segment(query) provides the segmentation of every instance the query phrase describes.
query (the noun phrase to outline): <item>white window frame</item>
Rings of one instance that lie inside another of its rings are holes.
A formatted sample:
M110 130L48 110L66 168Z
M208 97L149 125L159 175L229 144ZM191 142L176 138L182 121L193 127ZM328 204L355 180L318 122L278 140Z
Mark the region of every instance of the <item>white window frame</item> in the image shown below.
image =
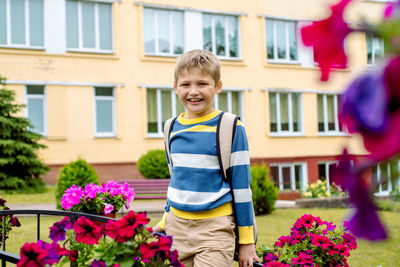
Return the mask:
M29 112L28 105L29 99L42 99L43 101L43 107L42 105L43 113L43 132L36 132L34 128L30 128L28 129L32 131L42 135L42 136L46 137L48 136L47 121L47 99L46 86L42 85L39 86L43 86L43 93L42 95L36 94L28 94L28 86L31 84L27 84L26 86L25 84L25 107L26 105L25 112L25 117L29 119Z
M227 106L228 108L227 112L233 113L232 106L232 92L238 92L239 94L239 100L240 104L239 105L240 112L239 114L235 114L237 115L242 119L240 120L244 122L244 106L243 95L243 91L233 90L228 90L230 89L226 90L223 90L222 93L227 93ZM217 93L214 98L214 107L215 109L219 109L219 96Z
M85 2L85 0L77 0L78 10L78 38L79 48L68 48L68 41L66 38L66 50L70 52L78 52L95 53L110 54L114 53L114 28L113 23L114 19L113 14L113 2L103 1L86 1L94 4L95 33L95 48L87 48L83 47L82 23L82 2ZM110 20L111 26L111 49L100 49L100 36L98 7L98 3L106 4L110 4L111 8L111 22ZM66 31L67 34L67 28ZM64 0L67 1L69 0Z
M317 96L317 102L318 100L318 95L322 95L323 99L323 113L324 131L318 131L319 136L326 136L339 135L341 136L345 134L342 130L341 132L339 126L338 111L338 107L339 109L338 102L338 98L341 95L337 94L328 94L318 93ZM334 114L334 118L335 130L329 130L328 119L328 109L327 96L333 96ZM317 115L318 113L318 102L317 104ZM319 123L318 120L317 118L317 123Z
M10 1L13 1L11 0L5 0L6 2L6 29L7 33L6 38L6 44L0 44L0 47L22 48L29 49L40 49L40 50L44 49L44 36L42 36L43 38L43 46L38 46L30 45L30 35L29 18L30 20L29 13L29 0L24 0L25 22L25 44L15 44L11 43L11 8ZM44 18L42 18L43 30L43 34L45 30L44 19ZM45 4L45 0L42 0L43 5L43 9ZM43 13L44 15L44 10Z
M157 111L157 133L149 133L147 128L147 136L150 138L159 138L163 137L162 116L162 91L167 91L171 92L171 105L172 109L171 111L172 117L174 117L178 115L176 109L176 95L173 90L172 88L164 88L160 87L156 88L152 87L146 87L146 96L147 94L147 90L156 90ZM148 116L147 114L146 122L148 122ZM147 99L146 101L146 106L147 104Z
M278 91L274 91L270 90L272 91L268 91L270 98L270 93L276 93L276 100L277 132L272 132L270 128L270 136L279 136L277 137L286 136L300 136L304 135L303 132L303 116L302 93L300 92ZM288 94L288 108L289 122L288 120L289 126L289 130L281 130L281 122L280 95L283 94ZM298 94L298 102L299 100L298 106L299 110L298 111L299 114L298 131L293 131L293 125L292 94ZM269 98L268 106L271 103ZM269 119L269 122L271 118L271 113Z
M268 17L266 17L264 21L266 26L267 20L269 20L273 22L273 36L274 52L273 59L268 59L268 54L267 31L265 31L265 49L267 57L266 60L268 63L289 64L301 64L299 57L300 57L299 53L299 49L298 26L298 21L294 20L289 20L279 19ZM286 51L286 59L282 59L278 58L277 40L276 27L276 23L279 22L284 22L285 24L285 29ZM295 25L295 29L294 36L296 39L296 51L297 59L295 60L291 60L290 57L289 31L288 27L288 23L294 23Z
M174 41L174 34L173 13L172 11L178 12L182 12L183 19L183 23L185 24L184 13L184 11L167 9L153 8L144 7L144 9L150 9L154 10L154 28L155 48L155 52L151 53L152 52L146 52L144 47L143 48L144 54L148 56L158 56L177 57L182 54L177 54L173 53ZM164 11L168 12L169 20L169 50L173 52L168 53L157 51L159 50L158 35L159 30L158 27L158 11ZM185 48L185 36L183 36L183 52L186 51ZM143 27L144 25L144 14L143 16ZM183 25L183 29L185 29L185 25ZM143 39L143 46L144 46L144 37Z
M105 88L111 88L112 90L112 96L96 96L96 88L102 88L101 86L97 86L93 88L94 102L94 137L99 138L116 137L116 111L115 88L111 87L102 87ZM110 132L97 132L97 100L102 100L111 101L112 105L112 131Z
M330 179L329 169L330 165L334 165L338 163L334 161L322 161L324 162L319 162L316 164L320 165L324 165L325 170L325 174L326 186L328 192L330 192ZM319 176L318 179L320 178Z
M387 180L388 185L388 189L384 191L382 189L382 185L381 181L383 178L381 172L381 166L379 163L377 166L377 173L375 174L373 173L372 175L376 175L378 185L377 190L378 192L373 193L377 196L389 196L392 191L394 190L396 185L393 185L391 180L390 178L391 174L390 171L390 167L389 163L387 166L388 182ZM400 172L400 160L397 160L397 167ZM397 186L399 186L400 188L400 177L396 178L399 179Z
M242 60L241 45L241 36L240 17L237 15L218 14L212 13L203 12L202 15L210 15L211 17L211 33L212 51L219 59L226 60ZM224 26L225 44L225 56L217 55L216 51L215 28L215 16L223 16L225 25ZM238 22L238 29L237 27L238 32L237 36L238 40L238 55L237 57L233 57L229 56L229 50L230 46L229 39L229 27L228 18L229 16L234 17L236 17ZM202 30L201 35L203 35L203 23L202 26ZM204 44L204 40L202 46L203 49Z
M384 43L382 38L376 37L375 38L372 34L368 34L367 32L366 37L367 55L367 66L370 67L375 65L376 64L377 64L375 57L376 42L380 42L383 50L383 52L382 59L384 56ZM373 62L369 63L368 62L368 37L371 41L371 57L372 55L371 61ZM389 1L384 1L387 2ZM383 0L382 2L384 2Z
M284 189L283 183L282 170L283 167L290 167L290 171L291 189L289 190L300 190L304 191L306 190L306 186L308 183L307 167L307 163L305 162L294 162L292 163L272 163L271 162L270 167L278 167L278 175L279 187L278 185L279 190L287 190L289 189ZM302 188L296 189L295 176L295 166L301 166L302 180Z

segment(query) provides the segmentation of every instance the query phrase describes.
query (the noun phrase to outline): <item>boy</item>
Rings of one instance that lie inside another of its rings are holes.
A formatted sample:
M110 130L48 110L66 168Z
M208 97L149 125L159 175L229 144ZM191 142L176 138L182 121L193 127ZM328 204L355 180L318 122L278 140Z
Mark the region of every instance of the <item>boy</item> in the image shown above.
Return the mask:
M253 214L250 185L250 173L248 145L245 130L242 123L238 122L232 146L231 163L230 167L235 198L235 203L232 203L232 196L227 182L223 180L218 161L216 145L216 127L221 111L213 109L214 96L222 91L222 83L220 79L220 63L217 57L209 51L201 50L192 50L179 57L175 70L174 90L180 101L186 109L188 113L182 113L174 123L170 137L170 152L173 165L171 180L168 190L166 212L161 220L154 230L159 231L165 230L166 234L173 236L173 247L179 251L179 258L184 265L197 267L210 266L232 266L235 247L235 221L232 214L236 212L238 223L239 247L239 266L253 266L253 259L258 260L255 253L253 233Z

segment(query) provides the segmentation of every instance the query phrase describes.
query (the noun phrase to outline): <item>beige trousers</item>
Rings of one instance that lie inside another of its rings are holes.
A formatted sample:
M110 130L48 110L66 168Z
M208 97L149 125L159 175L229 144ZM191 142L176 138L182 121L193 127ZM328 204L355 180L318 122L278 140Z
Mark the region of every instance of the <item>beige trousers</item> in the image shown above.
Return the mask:
M180 218L175 215L170 211L167 216L165 223L165 230L167 235L173 235L173 240L172 249L177 249L179 253L179 260L187 267L214 267L232 266L235 247L235 225L233 215L199 220L191 220Z

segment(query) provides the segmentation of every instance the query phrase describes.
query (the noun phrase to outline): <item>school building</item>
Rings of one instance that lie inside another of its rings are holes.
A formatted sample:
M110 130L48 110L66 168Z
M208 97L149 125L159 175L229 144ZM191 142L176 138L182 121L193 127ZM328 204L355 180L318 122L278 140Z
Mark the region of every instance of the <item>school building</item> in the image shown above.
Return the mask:
M52 169L44 178L47 183L55 184L59 168L81 156L97 169L101 179L142 179L135 165L140 156L153 149L163 149L162 126L166 119L184 110L173 92L173 72L177 56L191 49L207 49L219 56L222 66L223 92L215 98L215 108L239 114L246 126L252 163L257 164L264 162L269 166L271 178L283 193L292 194L320 178L329 182L329 167L346 144L351 154L362 155L366 153L358 136L349 136L340 128L337 118L339 95L354 76L375 63L383 54L383 45L380 40L361 33L352 34L345 42L349 58L348 68L334 72L328 83L319 82L320 71L314 61L313 51L301 44L299 28L328 15L330 0L251 0L169 0L0 0L0 75L7 78L7 88L15 90L17 102L26 104L23 115L30 119L36 132L41 133L48 149L40 151L40 158ZM347 22L354 23L364 16L372 21L380 20L385 1L355 1L345 15ZM384 195L394 187L390 182L380 184L377 190ZM380 168L373 170L373 179L380 179Z

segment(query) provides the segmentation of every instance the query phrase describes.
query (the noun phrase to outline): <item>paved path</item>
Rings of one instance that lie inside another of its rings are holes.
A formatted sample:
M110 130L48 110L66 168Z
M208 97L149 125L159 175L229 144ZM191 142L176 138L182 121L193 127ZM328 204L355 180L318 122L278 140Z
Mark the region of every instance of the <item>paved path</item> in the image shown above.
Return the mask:
M134 200L129 210L132 210L136 212L146 211L149 213L163 213L165 204L165 200ZM52 210L56 209L56 205L54 204L39 203L15 204L11 204L7 203L7 206L11 209L27 209L48 210ZM295 201L278 200L275 204L275 208L296 208ZM123 211L125 214L127 211L125 208Z

